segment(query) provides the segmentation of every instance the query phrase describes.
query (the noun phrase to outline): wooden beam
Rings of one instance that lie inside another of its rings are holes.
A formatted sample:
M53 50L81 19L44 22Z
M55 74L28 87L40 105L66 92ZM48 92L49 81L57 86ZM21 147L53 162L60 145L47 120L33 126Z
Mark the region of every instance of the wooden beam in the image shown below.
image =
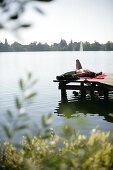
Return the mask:
M84 84L84 82L81 82L81 89L82 87L81 94L81 98L83 98L84 99L86 95L86 87L84 90L83 87L85 87Z
M91 86L86 86L72 85L65 85L63 86L59 86L59 89L65 88L67 90L91 90L95 91L102 90L102 87L98 86L93 86L95 87Z

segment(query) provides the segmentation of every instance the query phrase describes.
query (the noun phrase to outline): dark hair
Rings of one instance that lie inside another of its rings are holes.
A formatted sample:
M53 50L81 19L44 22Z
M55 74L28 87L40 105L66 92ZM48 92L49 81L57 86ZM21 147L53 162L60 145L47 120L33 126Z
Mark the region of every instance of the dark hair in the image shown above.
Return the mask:
M93 71L90 76L90 77L94 78L96 75Z
M76 75L76 70L75 73Z

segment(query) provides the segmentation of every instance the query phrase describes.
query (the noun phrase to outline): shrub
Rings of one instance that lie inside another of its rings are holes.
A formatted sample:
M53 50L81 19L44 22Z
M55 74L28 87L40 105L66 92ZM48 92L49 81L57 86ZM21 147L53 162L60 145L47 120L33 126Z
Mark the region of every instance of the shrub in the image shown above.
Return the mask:
M29 143L26 137L23 137L23 139L20 144L21 144L21 148L19 149L15 148L13 145L6 141L3 145L1 149L0 162L0 169L44 169L60 169L73 169L71 170L79 169L77 170L84 169L94 170L99 169L105 170L108 169L113 169L113 145L111 141L109 139L110 132L106 133L96 129L94 129L90 132L90 136L87 140L87 136L81 135L78 133L74 133L70 138L64 137L65 138L55 135L51 134L51 137L48 139L44 139L43 137L39 136L34 136L33 138L29 138Z

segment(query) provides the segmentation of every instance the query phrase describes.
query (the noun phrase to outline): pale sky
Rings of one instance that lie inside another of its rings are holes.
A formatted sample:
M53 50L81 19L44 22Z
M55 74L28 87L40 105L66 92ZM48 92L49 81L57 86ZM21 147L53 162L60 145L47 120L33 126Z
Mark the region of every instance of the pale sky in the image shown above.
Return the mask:
M20 43L28 44L31 42L37 41L38 42L51 44L55 42L60 42L61 38L66 40L69 43L71 39L75 42L76 41L87 41L91 43L95 41L95 40L101 43L105 43L108 41L113 41L113 0L56 0L50 3L39 3L39 7L45 12L45 15L35 14L37 13L32 12L28 12L26 15L30 20L31 21L35 20L35 23L33 27L28 30L28 29L19 32L21 39L17 39L14 35L10 33L6 33L6 31L0 32L0 39L3 43L5 38L7 38L9 43L13 43L15 41L22 42Z

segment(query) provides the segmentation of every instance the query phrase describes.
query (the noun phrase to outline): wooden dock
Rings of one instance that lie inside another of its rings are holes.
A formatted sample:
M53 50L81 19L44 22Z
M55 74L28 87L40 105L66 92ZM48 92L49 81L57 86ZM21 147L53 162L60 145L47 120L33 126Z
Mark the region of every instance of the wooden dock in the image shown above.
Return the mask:
M62 97L66 95L66 90L81 90L81 96L84 97L85 97L87 89L89 92L90 90L90 94L92 94L95 92L93 91L98 91L99 93L103 93L104 95L104 100L107 101L108 99L108 93L111 91L113 91L113 73L105 73L106 77L103 79L89 79L83 78L83 79L68 81L70 80L53 80L53 82L58 82L59 84L58 88L61 90L61 97Z

